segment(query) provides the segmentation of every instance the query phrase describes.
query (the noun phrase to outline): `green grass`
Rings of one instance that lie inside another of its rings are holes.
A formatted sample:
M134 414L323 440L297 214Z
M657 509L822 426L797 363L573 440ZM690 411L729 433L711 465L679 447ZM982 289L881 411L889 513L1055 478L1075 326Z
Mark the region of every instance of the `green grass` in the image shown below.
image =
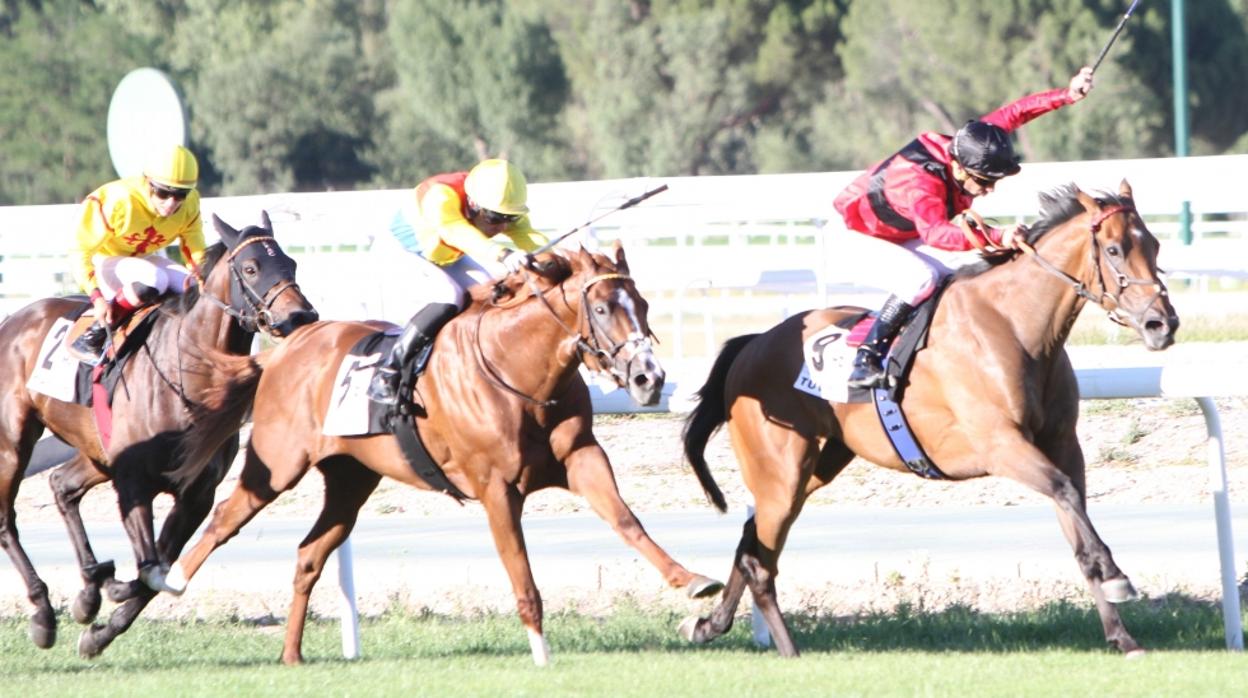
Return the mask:
M60 641L52 650L38 651L25 638L25 619L0 619L0 692L7 696L179 695L230 696L317 695L696 696L895 695L1115 695L1204 696L1237 694L1242 688L1243 656L1225 652L1218 606L1177 595L1123 606L1124 618L1137 639L1154 651L1139 661L1128 661L1104 646L1095 612L1061 601L1032 612L991 615L960 607L925 614L903 606L891 613L852 618L794 614L789 619L804 657L788 662L753 646L743 623L709 646L688 646L672 632L680 616L625 608L603 618L570 613L553 614L545 624L555 663L543 670L532 665L525 635L514 615L462 618L390 614L366 621L362 630L363 660L341 660L337 623L323 620L310 623L303 651L309 664L295 669L279 666L281 628L264 623L140 621L96 662L81 661L72 651L76 628L65 618Z

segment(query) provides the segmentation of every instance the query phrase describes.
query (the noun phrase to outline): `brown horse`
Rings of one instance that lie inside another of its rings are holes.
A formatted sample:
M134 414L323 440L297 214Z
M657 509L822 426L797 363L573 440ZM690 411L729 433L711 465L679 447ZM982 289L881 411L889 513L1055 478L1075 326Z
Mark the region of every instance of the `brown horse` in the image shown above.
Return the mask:
M1063 345L1079 312L1088 299L1137 332L1151 351L1171 345L1179 322L1155 267L1159 245L1136 212L1125 180L1116 196L1105 194L1095 199L1071 185L1041 196L1041 218L1027 236L1030 253L960 271L942 298L933 318L926 348L917 354L901 404L919 444L950 480L996 475L1019 482L1054 500L1060 524L1095 600L1108 641L1127 654L1143 651L1124 626L1114 604L1135 597L1135 591L1092 526L1085 509L1085 463L1076 434L1079 388ZM775 599L778 560L791 527L810 494L829 483L856 454L882 467L905 471L871 404L834 404L791 388L803 362L803 340L828 325L862 313L862 309L839 308L811 311L790 318L762 334L730 339L716 360L685 427L685 452L710 500L723 511L726 505L703 456L708 438L726 422L745 483L754 494L756 513L747 521L721 601L708 618L691 617L681 624L681 634L690 641L707 642L727 631L746 584L784 657L798 654Z
M57 399L26 387L35 366L49 359L39 351L53 324L90 304L82 297L39 300L16 313L0 326L0 451L0 540L26 583L34 610L29 631L36 645L49 648L55 641L56 621L45 583L39 578L19 541L13 504L30 456L45 427L78 450L76 455L52 474L51 483L78 555L85 586L71 607L78 622L91 623L100 608L100 585L105 585L113 601L123 601L105 626L95 625L84 631L79 641L80 654L93 657L129 626L162 585L164 570L210 511L215 490L237 449L237 439L225 445L196 471L183 471L177 479L171 477L180 436L190 425L192 408L221 377L204 371L191 357L206 347L247 355L257 329L280 337L318 317L294 281L296 265L275 243L267 214L263 225L237 231L213 216L221 241L207 249L201 286L156 308L149 335L124 363L111 404L111 437L100 432L91 407ZM110 479L114 482L125 530L131 540L144 584L115 582L112 562L96 562L77 507L87 490ZM151 504L160 491L174 494L174 504L156 541Z
M421 440L455 488L483 504L497 549L512 584L521 621L528 631L535 663L546 664L550 653L542 632L542 601L532 575L520 522L524 500L530 493L549 487L563 487L586 497L596 513L658 569L668 583L697 598L715 593L723 585L683 568L651 539L619 494L608 458L592 433L592 408L588 390L577 369L581 363L609 376L643 406L656 403L665 377L652 352L646 304L629 276L623 251L616 247L614 259L587 252L542 255L534 267L473 289L473 303L438 335L428 369L415 383L415 421ZM394 435L325 436L322 429L339 365L353 344L386 326L380 323L330 322L306 327L262 359L262 376L248 363L225 359L237 369L238 379L187 435L189 465L213 450L217 433L231 433L254 394L253 430L238 488L217 508L203 537L176 564L169 577L194 575L212 551L230 539L255 514L298 481L314 465L325 478L325 502L319 517L300 546L282 661L291 664L302 662L301 642L309 596L329 556L349 535L361 507L384 475L425 490L431 488L406 462Z

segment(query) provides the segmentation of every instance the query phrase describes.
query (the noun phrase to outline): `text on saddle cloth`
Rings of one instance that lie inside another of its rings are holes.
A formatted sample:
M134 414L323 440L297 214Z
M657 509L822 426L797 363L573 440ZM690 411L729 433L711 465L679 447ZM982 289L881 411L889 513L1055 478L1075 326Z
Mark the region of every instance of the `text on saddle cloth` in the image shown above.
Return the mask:
M869 392L862 389L850 390L848 381L857 347L861 342L866 331L856 331L856 326L866 324L868 328L873 321L873 316L863 315L855 327L845 328L832 324L809 337L803 344L804 361L794 384L796 389L828 401L841 403L866 402L871 398ZM851 338L856 336L858 341L851 343Z
M354 346L343 358L335 377L334 387L322 427L322 433L331 436L350 436L391 433L385 422L388 406L380 405L367 397L367 389L372 376L382 359L389 351L401 331L400 327L391 327L382 332L368 335Z
M333 436L356 436L380 434L394 434L405 459L414 472L432 488L461 502L468 498L450 481L423 444L410 416L396 411L396 406L379 404L367 397L368 386L383 356L387 355L401 332L401 328L391 327L384 331L371 334L359 340L343 358L338 370L328 409L322 427L322 434Z

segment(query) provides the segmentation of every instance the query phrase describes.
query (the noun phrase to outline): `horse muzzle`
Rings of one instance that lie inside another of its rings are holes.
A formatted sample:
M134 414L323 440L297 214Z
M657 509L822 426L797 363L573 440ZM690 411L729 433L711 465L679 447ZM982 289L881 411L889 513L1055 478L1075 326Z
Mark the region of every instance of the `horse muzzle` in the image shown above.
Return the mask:
M266 324L271 335L280 338L288 337L292 332L300 327L316 322L319 318L319 313L314 309L299 309L289 313L279 322Z
M625 386L631 398L642 406L653 406L658 404L662 396L662 391L665 381L665 373L651 349L647 348L632 357L629 362Z
M1179 318L1172 308L1168 313L1152 312L1145 315L1137 329L1147 349L1154 351L1164 350L1173 344L1175 340L1175 335L1180 324Z

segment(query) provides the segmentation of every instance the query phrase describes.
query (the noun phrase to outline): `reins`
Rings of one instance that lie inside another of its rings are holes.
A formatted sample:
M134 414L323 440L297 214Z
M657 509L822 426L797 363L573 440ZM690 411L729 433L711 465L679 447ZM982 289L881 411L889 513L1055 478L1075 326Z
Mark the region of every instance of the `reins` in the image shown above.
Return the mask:
M1093 218L1089 226L1089 232L1091 237L1090 258L1096 273L1096 281L1102 291L1095 295L1088 289L1087 285L1056 266L1039 254L1030 243L1019 240L1018 247L1047 272L1063 280L1073 288L1078 296L1096 304L1107 312L1109 319L1119 325L1129 326L1123 319L1120 309L1119 296L1129 287L1135 285L1156 285L1160 286L1153 299L1142 307L1146 308L1158 297L1164 297L1169 293L1161 282L1148 279L1135 278L1123 273L1110 258L1109 263L1115 274L1117 289L1111 293L1106 282L1103 267L1101 263L1102 249L1096 234L1107 219L1118 214L1130 214L1135 212L1135 207L1124 204L1118 204L1101 210ZM1112 307L1106 307L1106 300L1112 301ZM1136 316L1137 323L1142 324L1142 319Z
M565 323L543 293L537 286L532 275L525 269L525 281L533 296L537 298L568 336L576 338L578 356L584 364L585 354L594 355L602 365L613 364L616 356L626 346L639 340L612 341L607 331L598 324L589 310L588 291L594 285L603 281L615 279L628 280L630 276L616 272L603 273L592 277L583 284L580 290L581 307L585 314L589 337ZM556 399L540 400L528 395L507 383L485 356L481 343L481 324L485 314L483 306L477 317L474 341L477 361L482 374L491 384L532 404L543 407L551 406L558 403ZM610 346L609 351L602 349L601 335ZM490 307L502 309L506 308L491 300Z

